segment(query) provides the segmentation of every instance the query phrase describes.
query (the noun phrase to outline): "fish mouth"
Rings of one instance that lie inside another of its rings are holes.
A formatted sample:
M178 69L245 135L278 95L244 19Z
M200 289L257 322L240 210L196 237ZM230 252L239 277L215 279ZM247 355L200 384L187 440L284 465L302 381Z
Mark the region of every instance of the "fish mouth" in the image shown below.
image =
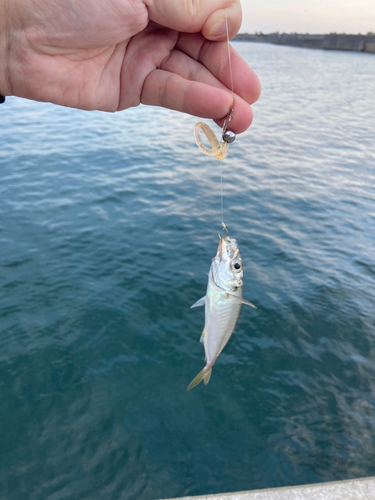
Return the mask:
M227 260L231 260L239 256L239 249L237 243L235 239L229 237L227 228L223 222L222 225L226 233L226 236L222 237L218 234L220 239L217 252L217 257L222 261Z
M223 221L222 224L222 225L226 233L226 235L225 237L221 237L221 236L218 232L219 239L220 239L217 252L217 256L221 259L219 260L223 260L224 256L225 255L223 242L227 242L229 239L228 231Z
M225 237L221 237L219 233L218 235L221 243L222 240L227 240L229 238L228 231L224 222L222 222L222 226L226 233L226 236Z

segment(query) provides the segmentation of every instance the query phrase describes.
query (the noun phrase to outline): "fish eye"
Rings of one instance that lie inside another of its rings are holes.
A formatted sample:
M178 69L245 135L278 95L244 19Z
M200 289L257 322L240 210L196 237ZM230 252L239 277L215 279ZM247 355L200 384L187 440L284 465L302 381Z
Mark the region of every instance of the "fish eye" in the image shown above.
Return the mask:
M237 272L241 270L242 266L240 261L236 261L233 265L233 267Z

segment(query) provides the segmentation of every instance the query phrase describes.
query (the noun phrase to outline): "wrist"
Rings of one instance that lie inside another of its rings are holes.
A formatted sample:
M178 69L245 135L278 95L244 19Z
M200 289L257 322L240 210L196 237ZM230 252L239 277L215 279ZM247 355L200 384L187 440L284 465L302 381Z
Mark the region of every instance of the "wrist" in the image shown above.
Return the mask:
M0 95L6 96L11 94L10 89L8 77L8 57L7 53L8 49L8 21L7 0L0 0Z

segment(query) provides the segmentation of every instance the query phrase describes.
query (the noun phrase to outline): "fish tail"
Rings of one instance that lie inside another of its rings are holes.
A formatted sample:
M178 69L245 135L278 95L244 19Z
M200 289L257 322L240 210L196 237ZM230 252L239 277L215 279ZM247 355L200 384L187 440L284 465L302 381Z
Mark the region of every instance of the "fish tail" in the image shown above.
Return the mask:
M211 374L212 370L212 367L209 367L205 366L192 381L187 388L187 392L196 386L203 380L205 385L207 385L210 379Z
M212 367L211 367L204 376L203 379L205 385L207 385L210 379L212 370Z

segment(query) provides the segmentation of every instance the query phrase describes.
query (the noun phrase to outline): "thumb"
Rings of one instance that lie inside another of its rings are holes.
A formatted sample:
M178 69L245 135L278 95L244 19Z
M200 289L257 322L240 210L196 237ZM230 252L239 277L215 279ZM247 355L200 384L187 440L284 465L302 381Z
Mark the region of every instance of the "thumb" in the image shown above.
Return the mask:
M149 11L149 19L163 26L167 27L176 31L190 33L202 32L203 36L208 39L218 41L226 40L226 19L228 23L229 39L233 38L240 28L242 20L242 12L239 0L143 0Z

